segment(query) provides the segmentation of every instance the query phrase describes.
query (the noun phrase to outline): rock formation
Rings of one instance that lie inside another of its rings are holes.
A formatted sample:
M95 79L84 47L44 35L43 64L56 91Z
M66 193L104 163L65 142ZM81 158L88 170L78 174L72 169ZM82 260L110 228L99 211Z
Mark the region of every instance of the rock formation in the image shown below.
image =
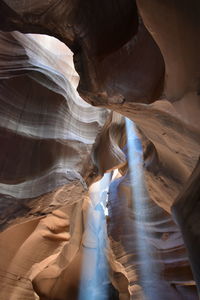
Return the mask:
M0 4L0 192L0 257L0 273L1 277L0 300L73 300L78 299L91 300L118 299L123 300L136 299L140 300L197 299L200 286L199 263L199 151L200 147L199 56L200 4L198 0L186 1L131 0L99 1L93 0L29 1L3 0ZM132 176L131 157L137 158L137 152L130 146L126 118L132 120L136 125L139 161L134 170L141 170L136 181ZM139 187L140 197L135 196Z

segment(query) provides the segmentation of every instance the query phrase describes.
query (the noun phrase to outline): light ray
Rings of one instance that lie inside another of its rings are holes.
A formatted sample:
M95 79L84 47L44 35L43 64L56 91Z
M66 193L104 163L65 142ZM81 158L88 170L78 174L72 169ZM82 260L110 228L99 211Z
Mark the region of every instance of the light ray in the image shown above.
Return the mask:
M132 206L134 211L135 221L134 225L136 232L136 241L138 252L139 258L139 262L140 284L142 285L145 295L148 300L162 299L159 294L157 286L160 281L159 274L160 271L158 266L155 262L155 251L152 246L150 242L151 234L148 230L147 221L146 217L148 206L148 193L145 184L143 169L143 153L141 141L140 141L135 124L127 118L125 119L126 125L127 140L128 154L128 160L130 179L132 191Z
M106 207L107 193L109 185L111 178L110 174L105 174L103 178L98 182L92 185L90 189L90 193L91 205L88 210L87 214L87 218L85 232L83 240L84 249L82 266L81 281L79 296L79 300L108 300L108 269L106 256L105 252L106 248L106 218L105 213Z

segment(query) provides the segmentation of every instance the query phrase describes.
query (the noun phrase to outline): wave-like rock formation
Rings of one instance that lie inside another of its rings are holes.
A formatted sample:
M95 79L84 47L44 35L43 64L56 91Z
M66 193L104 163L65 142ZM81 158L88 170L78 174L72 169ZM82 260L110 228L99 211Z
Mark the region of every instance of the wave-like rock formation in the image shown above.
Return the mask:
M6 204L8 199L9 206L17 201L37 197L64 184L79 181L84 184L86 173L84 169L86 163L88 172L91 164L89 156L98 131L103 124L107 114L105 109L96 109L87 104L80 98L75 89L78 81L78 76L62 54L64 45L57 45L62 48L55 53L50 52L46 47L42 47L41 43L52 43L49 39L40 37L40 43L31 36L26 36L19 33L5 33L1 32L1 80L0 84L1 96L1 110L0 114L1 130L1 181L1 205L4 210L8 209ZM68 53L69 60L72 64L72 54ZM54 39L52 49L57 46Z
M117 299L159 300L178 299L183 300L198 299L197 286L200 290L199 259L199 155L200 145L199 52L200 4L198 0L187 1L129 0L102 1L90 0L58 0L30 1L4 0L0 3L0 198L0 276L0 300L74 300L78 299L91 300ZM136 124L137 138L142 146L141 160L136 169L142 168L139 204L141 211L137 210L136 192L138 185L132 178L132 167L129 157L138 157L129 143L126 118L131 119ZM85 275L87 296L82 295L82 279ZM111 174L107 183L102 183L106 173Z
M189 265L188 257L185 248L180 230L173 220L169 213L172 205L192 171L198 158L199 140L199 134L197 130L181 122L171 104L159 101L149 106L137 104L131 112L126 113L130 118L131 114L133 118L138 124L139 134L143 145L144 167L147 190L144 194L142 201L142 213L145 226L148 230L144 236L139 236L139 240L145 239L147 247L153 247L154 258L153 262L158 273L160 272L160 281L155 289L154 284L155 279L153 273L147 281L152 288L153 297L148 299L169 299L173 297L179 299L196 298L193 278ZM142 250L138 244L137 220L138 216L132 205L132 197L131 188L135 188L130 179L130 175L127 169L125 153L121 150L126 149L125 129L121 118L114 115L111 124L105 126L109 134L108 146L111 140L116 147L112 157L118 157L118 167L122 176L112 182L110 186L108 201L109 212L108 233L110 241L110 258L114 273L113 282L118 288L122 299L129 299L129 294L138 299L145 299L144 289L145 283L140 273L140 266L147 263L140 261L139 254ZM101 156L98 165L105 164L105 160ZM102 138L107 135L103 128ZM120 277L119 273L124 276L126 280ZM107 165L110 169L110 158ZM118 147L114 142L118 139ZM120 285L119 280L126 283ZM190 155L191 148L195 151ZM120 228L116 225L120 223ZM124 160L122 165L122 156Z

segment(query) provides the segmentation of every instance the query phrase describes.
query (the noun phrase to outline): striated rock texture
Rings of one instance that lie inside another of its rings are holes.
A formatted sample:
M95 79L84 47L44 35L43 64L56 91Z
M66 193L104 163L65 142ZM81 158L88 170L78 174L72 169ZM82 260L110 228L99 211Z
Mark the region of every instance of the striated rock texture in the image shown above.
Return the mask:
M139 19L135 2L131 0L120 0L109 2L105 0L101 2L101 6L99 9L99 2L90 0L84 1L44 1L43 0L42 5L39 1L25 2L20 7L16 1L3 1L1 5L1 26L2 30L19 30L23 32L33 32L50 34L57 37L68 45L75 55L74 60L76 69L80 75L79 91L83 97L93 104L100 104L97 98L97 93L106 93L111 97L120 94L129 101L146 102L150 102L159 96L162 89L164 72L164 64L162 56L158 47L144 26L141 19ZM100 101L108 102L107 97L103 97ZM120 98L113 101L121 102Z
M181 192L177 198L173 205L173 211L176 218L182 230L185 243L189 251L189 256L194 274L197 284L199 290L200 277L199 279L199 257L198 253L199 249L199 175L199 160L187 184ZM190 203L188 200L189 197Z
M85 181L89 175L91 166L90 157L91 148L95 140L96 134L103 124L107 113L105 109L95 109L83 101L78 95L75 89L78 81L77 75L68 61L72 64L72 54L68 52L68 60L66 54L62 48L67 49L61 44L60 52L53 53L43 47L31 37L18 33L1 33L1 79L0 84L1 96L0 129L1 145L0 177L1 187L1 225L4 226L7 222L7 217L11 218L15 214L15 210L21 210L27 213L30 209L28 200L42 195L64 184L80 181L86 189ZM47 39L40 37L42 43L52 43ZM20 203L20 208L15 207L15 203ZM56 43L53 39L54 50ZM87 164L87 172L84 170ZM65 56L61 56L63 51Z
M190 146L198 155L199 143L199 136L196 130L184 125L177 117L170 104L158 102L145 108L138 104L136 109L131 112L136 122L138 121L139 134L143 144L144 170L144 174L147 187L142 199L142 217L138 213L133 206L131 189L138 188L130 181L129 172L126 165L121 165L122 157L126 160L122 155L126 155L127 150L123 150L126 143L124 124L122 122L122 118L114 115L111 124L106 126L106 130L109 131L109 140L116 141L117 137L116 132L120 133L118 148L116 143L112 142L116 147L114 154L119 153L120 149L122 153L117 155L120 159L118 165L119 171L122 175L111 183L109 191L108 204L109 213L108 230L108 234L110 242L110 261L113 271L113 284L118 287L121 299L129 299L130 295L137 299L169 299L172 297L179 299L198 299L194 286L193 276L190 269L187 255L180 230L170 215L170 207L182 188L193 168L198 157L194 160L190 154ZM139 240L143 240L147 247L153 248L151 255L153 255L152 262L159 275L159 283L154 287L155 279L151 271L146 279L141 278L140 269L144 263L143 268L147 268L145 261L141 262L140 254L143 250L138 242L137 222L138 217L142 218L147 231L143 236L139 236ZM146 284L150 285L153 296L146 294L144 288ZM105 162L101 156L99 160L99 165ZM107 135L104 129L102 132L102 138ZM147 118L142 119L140 113ZM112 160L108 159L108 166ZM171 133L171 125L173 129L173 134ZM151 128L146 124L152 124ZM190 140L193 135L193 141ZM172 150L169 149L171 144ZM123 275L126 279L121 278ZM184 129L184 134L181 128Z
M198 299L196 287L200 287L199 262L199 155L200 145L199 52L200 4L198 0L187 1L129 0L102 1L90 0L58 0L30 1L4 0L0 2L0 198L0 254L2 258L0 262L0 299L5 300L74 300L79 298L84 260L90 257L85 276L88 284L106 267L101 260L105 251L109 276L97 284L108 290L108 294L100 293L100 299L96 287L92 287L90 298L94 294L99 299L141 300ZM144 183L141 200L142 213L138 214L133 193L138 187L131 180L131 170L127 152L135 153L128 147L125 123L126 116L135 122L143 150L142 163ZM103 177L105 173L110 173L111 180L106 188L101 186L93 194L91 184ZM102 215L107 200L108 217ZM147 248L147 260L140 259ZM150 262L153 272L147 266ZM145 275L141 270L147 268ZM140 231L142 225L146 230Z

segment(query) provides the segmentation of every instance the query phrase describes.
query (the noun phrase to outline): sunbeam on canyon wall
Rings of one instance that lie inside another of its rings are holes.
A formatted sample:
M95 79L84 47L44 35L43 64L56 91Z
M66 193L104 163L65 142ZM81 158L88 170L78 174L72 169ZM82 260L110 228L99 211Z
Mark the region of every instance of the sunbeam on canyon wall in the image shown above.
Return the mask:
M138 135L136 127L133 121L127 118L125 119L126 127L127 138L128 156L128 164L129 168L131 185L132 195L132 208L134 211L135 221L136 237L136 241L138 249L139 257L139 270L141 285L142 285L147 299L162 299L159 296L158 290L156 287L156 282L159 282L159 268L155 265L153 248L150 243L151 237L148 231L148 221L146 217L146 210L145 210L148 197L148 193L145 185L143 169L143 156L142 145Z

